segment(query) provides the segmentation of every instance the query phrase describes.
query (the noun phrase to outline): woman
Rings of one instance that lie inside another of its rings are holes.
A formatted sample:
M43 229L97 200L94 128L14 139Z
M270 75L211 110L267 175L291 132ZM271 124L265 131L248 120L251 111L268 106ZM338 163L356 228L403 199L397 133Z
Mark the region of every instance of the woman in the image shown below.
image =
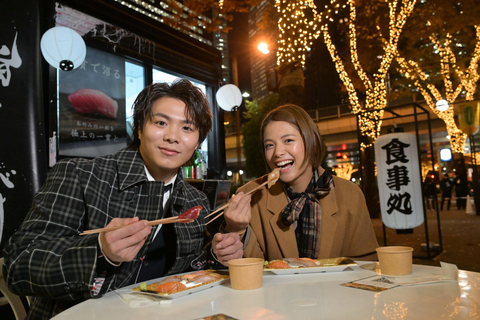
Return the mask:
M259 257L268 260L295 257L321 258L344 257L368 260L376 260L375 250L378 246L363 194L358 186L351 182L331 175L320 166L324 153L324 146L317 127L307 112L295 105L284 105L270 112L263 121L261 128L261 135L265 159L269 169L280 168L280 180L270 188L264 186L249 196L244 196L245 193L255 188L267 180L267 175L257 179L240 188L225 216L227 230L244 234L244 257ZM251 210L246 210L239 203L251 202Z

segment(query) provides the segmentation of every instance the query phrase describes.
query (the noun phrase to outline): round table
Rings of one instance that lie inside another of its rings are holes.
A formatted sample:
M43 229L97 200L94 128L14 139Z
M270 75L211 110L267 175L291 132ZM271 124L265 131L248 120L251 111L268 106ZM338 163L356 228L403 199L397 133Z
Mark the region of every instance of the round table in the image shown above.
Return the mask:
M454 281L399 287L380 292L375 292L342 286L340 284L376 275L374 271L364 269L356 265L343 271L335 272L283 275L264 274L263 287L253 290L242 291L231 289L229 281L215 287L171 300L172 303L132 308L115 292L111 292L99 299L91 299L81 303L57 315L54 320L112 319L119 320L144 319L148 320L165 319L191 320L222 313L237 319L360 319L480 319L480 273L459 270L458 282ZM413 276L420 276L424 274L441 273L441 268L428 266L413 265ZM123 290L135 287L136 285L120 289Z

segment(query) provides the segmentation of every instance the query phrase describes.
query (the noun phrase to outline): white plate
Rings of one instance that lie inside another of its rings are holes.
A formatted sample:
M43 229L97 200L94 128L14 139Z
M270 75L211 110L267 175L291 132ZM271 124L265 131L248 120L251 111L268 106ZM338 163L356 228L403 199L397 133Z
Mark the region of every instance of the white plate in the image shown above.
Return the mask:
M224 278L226 279L221 279L203 284L200 284L193 287L191 287L181 291L169 294L170 293L155 293L151 292L133 291L132 289L132 293L145 294L167 299L173 299L185 296L191 294L217 286L224 283L230 279L228 278ZM158 281L149 281L151 282L147 282L147 284L150 284Z
M316 267L301 267L281 269L269 269L265 268L264 271L270 271L275 274L280 275L297 274L318 273L333 272L337 272L342 271L351 266L355 266L359 265L348 258L342 257L337 258L323 259L316 259L322 263L322 266Z

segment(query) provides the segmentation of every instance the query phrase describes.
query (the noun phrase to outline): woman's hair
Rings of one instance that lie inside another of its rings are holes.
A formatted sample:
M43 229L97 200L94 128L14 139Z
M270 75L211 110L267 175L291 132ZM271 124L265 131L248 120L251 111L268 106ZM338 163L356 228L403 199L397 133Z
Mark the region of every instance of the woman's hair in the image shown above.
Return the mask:
M268 113L263 120L261 126L261 142L263 146L262 150L265 158L265 129L268 124L275 121L282 121L290 123L300 132L305 148L305 156L303 164L307 161L315 168L319 167L325 155L325 147L318 129L313 120L305 110L296 105L290 104L286 104L276 108Z
M137 147L140 145L139 132L143 129L145 122L150 120L153 116L152 106L159 98L167 97L177 99L185 103L186 108L185 110L187 120L191 120L199 130L199 138L198 143L200 144L204 141L212 126L212 116L207 98L201 90L195 86L187 79L177 79L171 85L167 83L153 83L143 89L137 97L133 105L133 116L134 120L133 131L133 140L130 146Z

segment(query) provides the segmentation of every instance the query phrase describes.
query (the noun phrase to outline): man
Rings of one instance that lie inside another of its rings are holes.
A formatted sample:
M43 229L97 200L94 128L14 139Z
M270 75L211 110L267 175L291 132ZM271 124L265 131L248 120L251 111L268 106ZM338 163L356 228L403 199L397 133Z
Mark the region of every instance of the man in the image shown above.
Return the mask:
M108 291L134 283L163 276L207 267L211 252L204 217L209 211L209 203L205 195L184 181L179 168L191 158L196 148L203 142L211 128L211 114L205 95L184 78L169 85L164 83L152 83L141 92L134 103L134 139L131 145L115 154L88 160L78 158L60 161L50 172L46 182L35 196L32 207L20 228L11 238L4 252L4 275L9 288L18 295L34 296L27 319L48 319L60 312L88 298L100 297ZM229 259L242 257L243 247L238 234L217 234L211 244L216 258L225 265ZM176 216L197 205L203 206L199 218L190 223L178 223L149 227L146 222L168 216ZM116 230L92 235L78 236L84 230L101 228L107 226L124 226ZM239 209L249 203L236 201L232 206Z
M469 192L468 184L468 180L466 175L464 172L466 171L460 169L455 172L455 176L456 176L453 182L454 183L456 200L457 202L457 209L466 209L466 198Z
M444 202L446 198L447 201L447 210L450 210L451 200L453 185L452 181L449 178L447 174L445 174L444 177L440 183L440 187L442 191L441 206L441 210L443 210Z
M435 179L431 177L429 175L425 178L424 185L424 195L426 200L427 208L428 211L432 210L436 210L437 198L436 184Z

